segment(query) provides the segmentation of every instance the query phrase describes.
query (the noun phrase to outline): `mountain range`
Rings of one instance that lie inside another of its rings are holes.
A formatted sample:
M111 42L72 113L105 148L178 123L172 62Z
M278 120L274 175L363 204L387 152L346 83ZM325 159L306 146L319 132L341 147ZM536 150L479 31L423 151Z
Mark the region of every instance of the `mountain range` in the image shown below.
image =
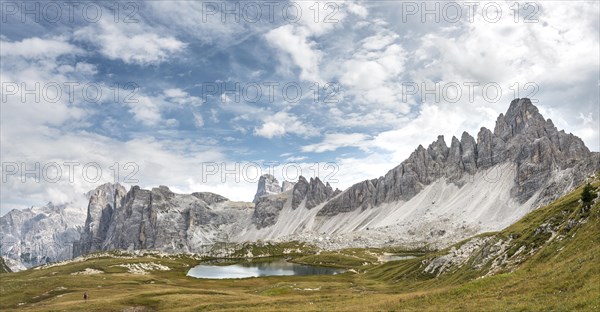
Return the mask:
M349 247L373 247L389 245L444 247L478 233L501 230L512 224L529 212L562 196L600 169L600 153L590 151L579 137L557 129L551 120L543 117L529 99L514 99L505 114L499 114L493 131L482 127L475 138L465 131L460 138L451 137L449 147L442 135L427 147L420 146L404 161L381 177L360 182L341 192L317 178L299 177L298 182L284 181L282 186L272 175L261 176L253 203L232 201L220 195L206 192L178 194L163 186L146 190L134 185L128 190L118 184L103 184L88 194L88 208L49 204L43 207L12 211L0 218L1 247L2 255L11 269L16 270L101 250L121 249L125 250L152 249L175 253L184 252L201 252L215 243L265 240L284 241L297 240L309 242L326 249Z

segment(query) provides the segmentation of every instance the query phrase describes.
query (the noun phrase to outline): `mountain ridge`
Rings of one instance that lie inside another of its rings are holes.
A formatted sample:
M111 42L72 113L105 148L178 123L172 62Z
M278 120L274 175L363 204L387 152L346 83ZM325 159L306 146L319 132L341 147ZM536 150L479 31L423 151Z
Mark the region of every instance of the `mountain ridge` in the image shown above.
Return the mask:
M464 131L459 139L453 136L448 147L443 135L426 147L419 145L408 158L383 176L357 183L343 191L335 190L317 177L308 179L301 177L295 183L286 181L282 187L271 174L260 177L254 203L233 202L220 195L206 192L178 195L164 185L147 191L135 185L128 190L119 185L105 184L88 193L89 199L86 218L81 222L80 238L73 237L72 256L102 250L121 249L125 250L154 249L169 252L201 252L205 246L221 242L239 242L263 240L301 240L331 249L343 247L382 246L389 244L428 244L443 247L474 234L504 228L530 211L561 196L600 168L600 153L590 152L581 139L556 128L550 119L546 120L529 99L514 99L506 112L497 117L494 132L482 126L476 138ZM3 215L0 225L6 223Z
M484 127L481 128L477 136L477 142L467 131L463 133L460 141L453 135L451 146L447 146L442 135L426 149L421 145L403 162L379 178L362 181L345 190L339 198L327 204L319 214L324 216L351 211L358 208L365 209L369 207L396 200L408 200L422 189L422 185L427 185L443 176L452 181L458 180L465 174L472 174L479 169L486 169L509 160L517 163L517 181L519 187L513 191L521 203L526 202L541 185L548 181L551 169L547 171L536 169L540 176L536 181L529 181L528 170L537 165L551 168L552 165L560 165L562 169L566 169L575 162L587 158L593 158L591 153L580 138L562 131L558 131L550 119L546 121L529 99L514 99L505 115L501 113L497 119L494 132ZM579 175L576 181L581 181L585 175ZM542 154L541 150L550 151L549 155ZM553 199L546 198L540 205ZM543 140L543 134L547 134L548 140Z

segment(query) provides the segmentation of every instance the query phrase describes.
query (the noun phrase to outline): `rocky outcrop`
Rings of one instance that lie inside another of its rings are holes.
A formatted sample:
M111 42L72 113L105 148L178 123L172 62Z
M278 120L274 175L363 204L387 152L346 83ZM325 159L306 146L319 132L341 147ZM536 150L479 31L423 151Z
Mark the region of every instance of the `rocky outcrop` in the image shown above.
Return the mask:
M279 181L273 176L269 174L263 174L259 179L257 190L253 202L256 203L258 202L261 196L268 195L277 194L282 192L282 188L279 184Z
M458 247L454 246L445 254L432 259L430 261L427 266L423 271L425 273L435 274L437 276L448 272L451 270L464 265L472 256L475 251L480 249L491 240L491 237L475 237Z
M223 202L229 201L229 199L223 196L216 194L208 192L195 192L191 194L191 195L202 200L206 203L210 205Z
M326 201L331 198L334 193L334 191L329 183L324 184L318 177L310 178L309 188L308 192L306 196L306 205L305 205L307 209L311 209Z
M563 131L558 131L550 119L546 120L528 99L513 101L506 115L499 115L494 133L501 140L506 142L507 157L518 165L517 172L516 187L514 191L515 196L522 202L528 199L539 190L544 188L556 172L576 167L581 169L571 175L572 182L577 185L590 173L594 172L594 167L598 169L598 157L590 152L581 139L572 134L568 134ZM549 198L544 198L542 202L547 202L556 198L566 190L554 189L550 191L557 194Z
M281 191L281 192L285 192L293 189L293 188L296 183L294 182L286 181L284 180L282 184Z
M12 272L12 271L9 266L5 263L5 261L3 257L0 257L0 273L8 273Z
M212 244L218 241L227 241L227 237L241 220L249 219L253 212L251 204L238 204L230 202L224 197L216 194L205 192L200 192L189 194L178 194L173 192L166 186L145 190L135 185L125 194L115 190L115 198L122 197L116 204L109 218L105 218L99 227L106 230L104 235L96 235L94 240L83 239L78 242L79 247L74 250L74 256L96 250L110 250L119 249L124 250L153 249L168 252L195 252L202 246ZM102 207L108 196L101 190L95 193L88 208L90 215L103 215L95 212L97 206ZM83 233L95 233L94 222L87 223Z
M305 198L307 193L308 193L309 188L309 184L307 180L302 176L300 176L297 183L295 185L292 192L292 209L297 209Z
M273 225L277 222L280 212L283 208L288 198L285 196L276 195L274 196L264 196L260 198L255 207L254 213L252 219L252 223L255 224L258 229L264 228Z
M113 212L127 192L125 188L119 184L114 184L108 183L98 187L92 192L88 206L87 212L87 216L82 234L80 240L73 245L73 253L77 255L84 254L95 251L102 250L102 245L105 240L112 216Z
M304 200L305 202L305 208L311 209L333 197L334 191L329 183L325 184L317 177L311 178L309 183L303 176L300 176L298 181L295 185L292 192L292 209L297 209Z
M482 127L477 136L477 143L469 133L463 133L460 141L453 137L448 148L442 135L426 149L420 145L405 161L382 177L357 183L323 206L317 215L328 216L360 209L364 210L384 203L410 199L418 193L426 186L443 177L460 186L465 177L500 164L508 162L516 164L517 172L512 193L519 203L524 203L536 194L541 193L536 203L541 204L552 200L564 193L567 189L561 189L561 183L552 178L560 171L569 170L568 185L575 185L600 167L597 153L591 153L580 138L557 130L551 120L545 120L529 99L514 99L506 114L502 114L498 117L494 131Z
M272 195L261 196L256 204L252 218L252 222L259 230L270 226L276 224L286 203L294 210L302 206L308 209L311 209L326 201L335 195L339 194L339 190L334 191L329 184L325 184L318 178L311 178L309 182L301 175L297 182L287 184L292 186L292 188L281 193ZM283 185L286 186L286 181Z

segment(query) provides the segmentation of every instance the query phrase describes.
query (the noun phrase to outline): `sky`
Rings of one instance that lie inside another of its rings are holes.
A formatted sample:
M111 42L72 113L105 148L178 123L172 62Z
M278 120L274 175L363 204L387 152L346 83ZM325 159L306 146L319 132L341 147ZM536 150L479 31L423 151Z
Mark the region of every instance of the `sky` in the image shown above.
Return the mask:
M307 0L294 2L222 1L140 1L106 2L2 1L0 39L0 126L2 174L0 214L32 206L69 202L106 181L149 188L167 184L175 192L213 191L234 200L252 201L259 174L272 173L281 181L316 176L342 190L364 179L377 178L403 161L420 144L427 146L443 134L446 142L466 131L475 136L481 127L493 128L498 115L506 111L512 98L529 97L557 127L580 137L592 151L600 150L599 99L600 82L599 5L597 1L492 2L334 1L319 2Z

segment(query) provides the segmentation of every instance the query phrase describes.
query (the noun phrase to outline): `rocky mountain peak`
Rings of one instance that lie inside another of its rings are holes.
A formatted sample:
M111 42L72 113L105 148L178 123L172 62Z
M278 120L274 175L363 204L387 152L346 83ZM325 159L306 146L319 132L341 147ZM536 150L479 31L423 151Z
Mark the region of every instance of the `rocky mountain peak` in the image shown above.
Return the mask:
M332 196L334 192L332 188L328 182L326 186L318 177L317 177L310 179L309 188L307 195L306 208L311 209L324 202Z
M277 194L282 192L282 188L279 184L279 182L273 175L269 174L263 174L259 179L257 189L257 191L253 200L254 203L257 203L260 197L266 195Z
M122 199L126 196L127 192L125 188L118 183L114 184L110 183L106 183L97 187L91 193L87 211L87 217L85 223L83 232L78 243L74 245L73 254L82 254L95 251L102 250L102 244L106 237L110 221L114 212L120 204ZM134 186L132 190L137 189Z
M427 150L429 154L434 159L432 160L436 160L445 161L448 156L449 150L444 139L444 135L440 135L437 140L430 145Z
M155 197L160 198L167 200L169 200L175 196L175 193L170 190L167 186L161 185L157 188L152 188L152 192Z
M563 182L554 181L552 177L557 170L568 170L573 172L569 186L578 183L589 173L600 166L581 139L573 135L557 130L551 120L546 120L539 112L538 108L527 98L513 100L506 113L499 115L493 132L483 126L478 133L476 141L468 132L463 132L460 141L454 137L449 148L441 135L426 149L421 145L403 162L384 176L374 180L367 180L354 185L324 205L317 215L333 215L354 210L359 208L363 210L389 202L411 199L428 185L442 178L459 186L464 183L463 177L506 163L516 167L516 177L511 192L518 203L524 203L541 192L535 203L540 204L556 198L566 190Z
M333 197L334 191L329 183L325 184L317 177L311 178L309 182L302 176L300 176L298 182L294 186L292 194L292 208L295 209L306 199L305 208L311 209L317 206L332 197Z
M509 108L505 114L501 114L497 119L494 131L494 135L495 135L505 141L505 142L521 133L532 132L536 132L547 127L554 128L553 124L549 119L549 123L547 123L543 116L539 112L538 108L527 98L517 99L512 101Z
M299 206L306 196L308 192L309 188L309 184L307 180L302 176L301 175L293 188L292 195L292 208L295 209Z

